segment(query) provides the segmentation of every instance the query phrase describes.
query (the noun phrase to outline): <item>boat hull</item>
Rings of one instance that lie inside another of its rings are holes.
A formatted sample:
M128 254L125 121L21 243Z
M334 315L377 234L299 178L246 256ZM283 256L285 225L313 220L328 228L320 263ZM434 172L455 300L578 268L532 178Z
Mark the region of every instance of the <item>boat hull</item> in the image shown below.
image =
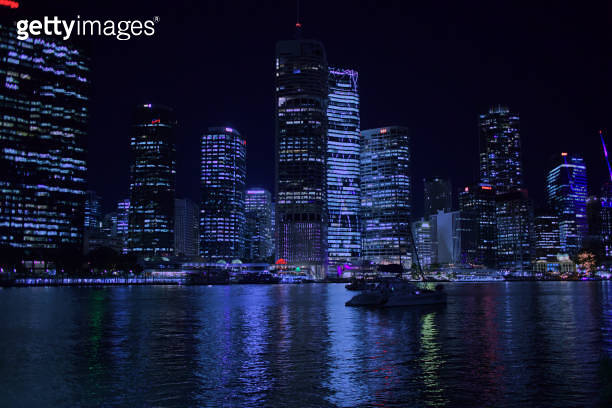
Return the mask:
M439 291L429 293L425 293L417 295L411 294L398 294L386 295L378 293L364 293L357 295L347 302L345 305L355 307L371 307L382 308L401 307L427 305L442 304L446 304L447 298L446 293Z

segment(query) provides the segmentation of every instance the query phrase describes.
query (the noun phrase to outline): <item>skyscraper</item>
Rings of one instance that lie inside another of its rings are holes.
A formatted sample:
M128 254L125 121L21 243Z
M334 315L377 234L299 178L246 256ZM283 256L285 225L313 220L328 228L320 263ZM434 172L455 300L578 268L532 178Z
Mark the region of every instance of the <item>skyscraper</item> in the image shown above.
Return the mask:
M201 192L200 217L200 255L210 261L223 260L227 262L244 257L245 202L246 164L246 140L237 130L229 127L211 127L201 137L201 176L200 180Z
M541 261L545 261L552 257L556 257L556 255L561 253L560 239L559 222L557 215L553 212L544 210L539 210L535 215L534 221L535 243L535 259Z
M497 266L502 270L524 275L531 271L535 256L532 245L534 240L533 215L533 205L527 194L527 190L518 190L501 195L496 197L496 221L497 225L496 244L496 256Z
M95 230L100 228L101 214L100 202L100 198L98 194L94 191L90 190L86 192L86 196L84 214L84 225L86 230Z
M507 107L499 106L491 108L487 114L480 115L480 134L479 138L480 148L480 173L481 183L491 185L497 194L502 194L523 188L523 177L519 128L519 118L517 114L511 113Z
M245 256L247 260L256 261L262 261L267 259L273 255L273 235L272 222L273 212L270 192L262 188L251 188L246 191L246 221L245 248Z
M199 219L200 215L198 205L189 199L175 199L175 205L174 209L175 213L174 222L174 246L175 244L174 254L181 256L194 257L199 255Z
M461 254L460 261L464 263L482 265L490 267L495 266L496 236L496 204L495 199L496 195L492 187L486 184L481 184L477 185L465 187L463 191L459 194L459 205L460 211L459 232L461 244Z
M574 256L582 247L583 241L586 237L588 230L586 214L587 190L586 167L581 156L564 152L553 158L551 169L548 173L546 190L548 205L555 210L559 220L560 239L561 251Z
M424 179L424 213L426 218L440 211L446 212L450 212L452 208L452 189L450 179L435 177Z
M361 246L361 235L359 222L360 194L359 178L360 174L360 115L359 110L358 75L356 71L345 69L329 68L329 103L327 108L328 126L327 151L327 189L328 225L327 248L330 267L350 263L355 265L359 261Z
M326 272L327 224L327 189L326 180L328 69L324 47L320 42L311 40L278 41L276 48L275 76L276 122L276 200L277 256L290 264L308 267L317 277L324 277Z
M0 24L0 92L0 248L13 248L19 251L31 249L41 257L52 256L56 249L81 251L83 239L86 165L84 148L88 117L89 70L86 56L78 49L57 38L40 37L17 40L15 26Z
M362 241L362 257L377 264L401 264L407 269L411 269L412 263L413 243L411 237L411 194L412 188L410 168L411 155L408 128L392 126L362 131L361 164Z
M173 228L175 188L175 136L174 131L176 124L174 113L170 108L159 105L146 104L137 106L134 113L134 122L131 140L131 147L133 158L131 169L131 189L128 243L129 251L139 256L164 255L172 254L174 250L174 232Z

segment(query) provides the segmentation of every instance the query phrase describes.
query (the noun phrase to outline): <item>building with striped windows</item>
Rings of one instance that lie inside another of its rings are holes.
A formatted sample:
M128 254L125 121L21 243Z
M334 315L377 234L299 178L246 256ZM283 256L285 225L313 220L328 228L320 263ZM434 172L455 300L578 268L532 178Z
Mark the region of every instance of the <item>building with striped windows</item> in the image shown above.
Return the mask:
M347 265L357 264L360 260L361 244L361 235L359 218L360 202L360 118L358 84L358 72L349 69L329 68L329 100L327 110L328 126L327 149L327 201L328 217L327 248L330 270L336 272L339 266L341 273Z

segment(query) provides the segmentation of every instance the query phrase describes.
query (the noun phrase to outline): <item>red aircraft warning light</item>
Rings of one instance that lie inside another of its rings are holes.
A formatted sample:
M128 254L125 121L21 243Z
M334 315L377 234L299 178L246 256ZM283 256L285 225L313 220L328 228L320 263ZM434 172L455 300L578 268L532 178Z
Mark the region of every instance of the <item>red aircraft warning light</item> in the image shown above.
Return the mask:
M16 9L19 7L19 3L17 1L9 0L0 0L0 6L8 7L12 9Z

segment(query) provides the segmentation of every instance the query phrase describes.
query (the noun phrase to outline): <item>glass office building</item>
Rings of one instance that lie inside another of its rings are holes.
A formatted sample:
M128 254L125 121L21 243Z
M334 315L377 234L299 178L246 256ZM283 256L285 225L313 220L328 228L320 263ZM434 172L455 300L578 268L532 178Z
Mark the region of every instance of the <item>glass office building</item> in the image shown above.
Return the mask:
M246 221L245 248L245 259L252 261L262 261L266 260L272 256L274 251L273 244L273 226L272 222L273 214L271 198L271 193L265 189L261 188L251 188L246 190Z
M276 130L276 254L290 265L298 265L308 268L311 274L323 278L327 273L327 192L326 175L327 137L328 69L324 47L319 41L310 40L278 41L276 48L275 73Z
M512 192L497 196L496 201L496 217L497 229L496 256L497 266L500 270L520 275L525 275L530 273L532 269L532 263L535 259L532 243L535 237L533 224L534 220L533 204L527 195L527 190L517 190Z
M137 106L135 110L131 141L131 148L133 159L131 167L131 190L128 242L129 251L139 256L149 257L154 255L163 256L174 254L174 221L175 177L175 132L176 122L173 110L161 105L146 104Z
M523 188L523 178L520 135L519 130L519 118L517 114L511 113L507 107L501 106L491 107L488 113L480 115L479 126L480 132L479 136L480 174L481 183L490 185L497 194L502 194Z
M201 137L201 175L200 180L201 192L200 215L200 255L207 261L223 261L230 262L235 259L240 259L244 255L245 211L246 155L246 139L235 129L228 127L211 127Z
M362 131L361 162L361 188L362 256L364 260L379 264L402 264L405 269L411 269L414 246L411 237L411 194L412 188L410 167L411 155L409 131L404 127L392 126Z
M328 217L327 248L330 267L335 271L338 265L343 268L345 264L356 264L360 261L361 237L359 221L360 197L360 188L359 184L360 172L360 122L358 80L358 72L349 69L329 68L329 101L327 109L328 125L327 152L327 197Z
M466 264L484 265L488 267L494 267L496 263L495 257L496 247L496 196L495 192L491 186L486 184L480 184L466 187L459 195L459 204L460 212L459 231L461 246L459 261Z
M559 219L560 243L562 252L573 255L578 253L588 232L586 208L587 200L587 182L586 167L581 156L564 152L553 158L552 168L548 173L546 181L546 192L548 205L555 211Z
M85 141L88 120L89 76L88 59L82 51L56 38L37 37L24 40L17 40L15 26L0 22L0 249L15 251L23 257L28 252L37 259L50 259L58 249L81 252L83 242L86 164Z

